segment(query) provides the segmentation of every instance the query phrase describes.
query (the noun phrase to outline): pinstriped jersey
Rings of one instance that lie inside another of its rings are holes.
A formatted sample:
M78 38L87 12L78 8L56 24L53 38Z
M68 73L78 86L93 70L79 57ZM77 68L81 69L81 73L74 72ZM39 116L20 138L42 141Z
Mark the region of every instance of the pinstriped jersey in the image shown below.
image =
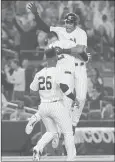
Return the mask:
M61 72L58 72L60 71L55 68L57 67L51 67L49 68L45 68L40 71L41 72L36 73L36 74L33 81L30 86L30 89L34 91L39 91L40 99L41 97L41 102L48 102L56 100L59 100L63 98L63 94L59 86L59 83L61 83Z

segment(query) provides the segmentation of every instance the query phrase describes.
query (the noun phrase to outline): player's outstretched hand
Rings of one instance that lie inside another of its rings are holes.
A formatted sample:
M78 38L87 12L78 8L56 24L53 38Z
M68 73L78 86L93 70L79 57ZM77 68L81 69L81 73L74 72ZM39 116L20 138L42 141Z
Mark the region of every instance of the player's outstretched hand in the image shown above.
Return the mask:
M31 2L27 4L26 9L31 11L34 15L38 14L39 15L38 11L37 10L37 5L36 7L35 2Z

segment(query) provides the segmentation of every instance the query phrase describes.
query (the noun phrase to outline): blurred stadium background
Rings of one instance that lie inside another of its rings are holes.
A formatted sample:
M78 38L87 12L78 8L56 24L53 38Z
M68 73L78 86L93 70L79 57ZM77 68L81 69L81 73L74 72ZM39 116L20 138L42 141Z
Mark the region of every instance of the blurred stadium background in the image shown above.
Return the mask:
M64 24L63 20L66 13L70 12L74 12L80 16L79 26L85 30L88 36L88 50L91 54L92 58L87 65L88 77L88 88L87 99L78 127L80 128L76 130L75 139L78 155L87 155L91 158L91 155L114 155L114 125L115 105L114 100L115 96L114 81L114 56L115 58L114 49L114 1L35 1L40 15L45 22L49 25L56 26L63 26ZM29 1L2 1L2 12L1 28L2 40L1 44L2 52L1 68L2 84L2 106L1 104L2 132L1 134L2 138L2 156L32 156L32 148L40 137L44 133L45 129L42 123L38 123L30 136L27 136L24 131L28 118L34 113L35 113L40 102L39 96L30 96L29 91L29 86L36 72L43 68L45 64L44 59L44 49L46 45L46 34L36 28L36 23L31 16L26 10L26 5ZM25 77L25 86L23 98L15 100L13 97L13 85L8 82L6 77L5 68L8 67L11 75L13 72L10 65L13 58L19 59L19 66L24 69ZM44 149L43 156L65 156L66 154L64 147L63 137L62 137L58 148L52 148L51 143Z

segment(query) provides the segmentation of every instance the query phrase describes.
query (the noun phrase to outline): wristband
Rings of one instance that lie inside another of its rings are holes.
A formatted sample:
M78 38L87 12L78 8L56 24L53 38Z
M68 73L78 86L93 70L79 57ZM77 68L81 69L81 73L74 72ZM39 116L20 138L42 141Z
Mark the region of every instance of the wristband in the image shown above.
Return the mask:
M66 96L68 97L74 101L75 99L75 97L72 92Z
M63 49L63 53L70 54L71 54L71 49Z

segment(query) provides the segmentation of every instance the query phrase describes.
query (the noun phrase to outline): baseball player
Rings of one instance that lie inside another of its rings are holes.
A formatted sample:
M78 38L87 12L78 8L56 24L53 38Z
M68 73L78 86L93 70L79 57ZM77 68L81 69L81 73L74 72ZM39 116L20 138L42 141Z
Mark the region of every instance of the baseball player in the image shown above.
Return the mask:
M62 76L60 76L64 79L64 83L65 83L69 86L69 90L70 88L71 92L74 92L74 88L75 72L75 58L72 56L70 56L66 54L60 54L59 56L58 54L58 59L56 67L60 72L61 70ZM58 35L54 32L50 32L48 35L48 43L50 48L54 47L58 47L57 46L62 48L63 47L66 45L66 47L74 47L75 45L75 43L69 40L61 41L58 40ZM27 124L26 130L27 134L30 134L31 133L33 129L35 124L40 120L38 116L37 120L35 116L31 116L33 117L29 120L28 126ZM65 107L68 109L70 114L72 115L72 110L71 108L73 101L65 95L63 95L63 99ZM54 138L52 142L56 144L58 147L59 139L60 138ZM60 129L58 129L58 133L60 133L56 136L58 137L62 134L61 133ZM57 53L57 50L56 51Z
M50 26L52 27L47 26L41 19L37 11L37 8L34 3L29 3L28 6L28 10L29 8L34 15L35 15L35 19L39 29L45 31L43 32L49 33L50 31L54 31L58 34L59 40L70 40L74 42L76 46L71 48L66 48L65 50L66 44L64 48L58 48L59 54L65 53L66 54L73 55L76 59L76 70L75 75L77 79L77 83L76 81L75 84L76 97L79 102L79 108L75 114L78 114L76 115L75 116L75 120L74 125L76 126L78 122L80 117L85 103L87 91L87 75L85 62L88 61L88 56L86 52L87 44L87 36L85 31L78 27L78 17L76 14L72 13L67 14L65 18L65 27L56 27ZM81 55L79 59L76 57L79 53Z
M73 124L75 127L78 122L81 115L84 104L84 102L82 106L82 99L85 103L85 99L87 91L87 78L86 67L84 62L81 62L81 59L82 55L77 53L76 58L74 56L66 54L62 53L64 54L62 54L58 55L58 59L59 58L57 63L57 67L63 71L64 69L64 73L66 71L69 76L66 80L66 82L69 86L70 87L72 92L74 91L74 87L75 87L76 95L76 97L79 102L81 107L77 108L74 109L73 118ZM58 49L60 50L59 48L57 49L57 47L59 47L62 49L68 49L76 46L75 42L74 42L70 40L59 40L57 35L57 41L56 38L56 34L55 34L51 36L53 37L47 40L51 43L50 46L56 47L56 50L58 54L59 54ZM65 105L70 108L72 104L71 100L66 97L65 98ZM82 65L80 66L78 66L80 64ZM82 64L84 65L83 67ZM55 40L54 38L55 36ZM77 63L76 61L77 59ZM85 92L85 95L84 94Z
M69 112L65 106L63 104L63 93L65 93L70 99L75 100L75 98L73 94L69 88L68 85L64 84L64 80L63 80L61 72L56 67L57 58L56 55L54 48L52 48L46 50L46 57L48 65L47 67L43 69L35 75L34 79L30 86L32 93L39 91L39 94L41 99L41 103L39 107L38 113L36 114L36 118L38 119L42 119L47 131L38 142L36 146L33 149L33 159L39 161L40 159L40 155L42 152L44 147L54 138L58 131L57 129L57 125L59 126L61 130L64 135L65 142L67 153L67 161L72 161L74 158L76 154L76 149L75 149L73 133L72 128L72 121L70 117Z

